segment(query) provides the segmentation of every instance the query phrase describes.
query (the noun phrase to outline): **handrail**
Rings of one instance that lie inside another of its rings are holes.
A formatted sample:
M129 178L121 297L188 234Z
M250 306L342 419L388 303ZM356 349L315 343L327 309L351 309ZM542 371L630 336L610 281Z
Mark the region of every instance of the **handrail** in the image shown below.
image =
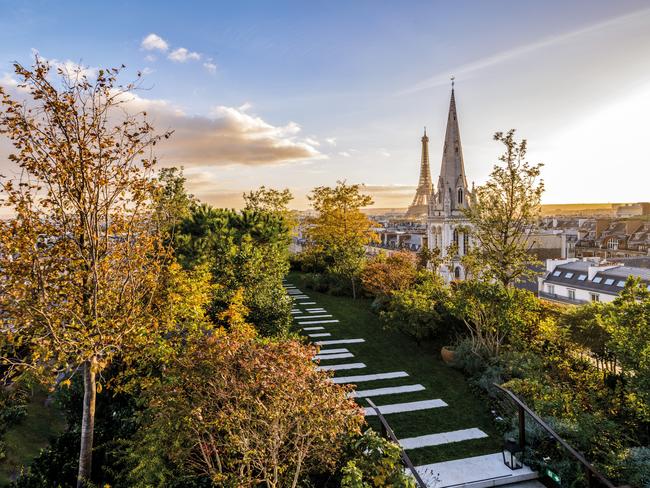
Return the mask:
M366 400L370 406L374 410L382 425L383 429L382 429L389 438L400 447L401 459L406 466L411 472L420 488L427 488L426 484L419 475L405 451L401 446L390 426L377 406L367 397Z
M601 483L608 488L617 488L614 484L607 479L577 451L562 438L542 419L511 391L494 382L493 384L496 388L507 395L518 407L526 413L539 425L548 433L584 467L590 480L594 477ZM522 424L522 419L520 416L520 427Z

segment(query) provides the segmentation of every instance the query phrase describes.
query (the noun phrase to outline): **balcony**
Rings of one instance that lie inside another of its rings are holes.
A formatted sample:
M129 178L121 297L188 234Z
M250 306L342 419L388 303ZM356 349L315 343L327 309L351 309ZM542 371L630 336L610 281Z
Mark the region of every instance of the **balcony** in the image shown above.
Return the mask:
M582 305L590 302L587 300L572 299L567 296L559 295L558 294L539 291L538 296L545 299L558 302L576 305Z

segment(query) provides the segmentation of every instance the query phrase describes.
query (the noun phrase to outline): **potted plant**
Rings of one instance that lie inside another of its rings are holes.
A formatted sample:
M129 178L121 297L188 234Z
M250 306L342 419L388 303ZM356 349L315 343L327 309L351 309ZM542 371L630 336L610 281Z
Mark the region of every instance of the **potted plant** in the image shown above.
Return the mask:
M451 364L454 362L455 354L455 348L452 346L444 346L441 350L441 356L443 360L446 364Z

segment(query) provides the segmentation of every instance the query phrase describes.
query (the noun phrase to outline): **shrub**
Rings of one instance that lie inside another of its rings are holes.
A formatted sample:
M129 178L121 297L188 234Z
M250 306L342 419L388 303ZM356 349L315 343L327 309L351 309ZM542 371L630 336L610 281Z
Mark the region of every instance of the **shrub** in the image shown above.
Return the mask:
M620 482L626 482L637 488L650 488L650 447L635 447L623 451L619 466L622 478Z

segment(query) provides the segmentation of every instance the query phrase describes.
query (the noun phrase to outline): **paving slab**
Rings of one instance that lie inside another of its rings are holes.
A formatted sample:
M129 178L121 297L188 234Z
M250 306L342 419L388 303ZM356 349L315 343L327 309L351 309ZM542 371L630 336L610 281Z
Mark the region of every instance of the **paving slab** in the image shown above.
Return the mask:
M339 359L350 358L354 357L354 354L350 353L340 353L338 354L320 354L316 355L313 359L321 360L328 360Z
M333 316L329 314L324 314L326 315L316 315L298 316L294 317L294 320L313 319L318 318L330 318Z
M377 406L380 412L385 415L389 414L409 412L444 407L448 406L445 402L440 399L432 399L430 400L426 400L393 404ZM366 417L376 415L375 409L368 407L364 409Z
M330 365L318 366L317 368L318 370L329 371L350 370L351 369L362 369L367 367L364 363L349 363L347 364Z
M332 320L325 320L305 321L299 321L298 324L303 325L316 324L335 323L339 323L339 320L335 319L330 319Z
M312 305L316 304L316 302L299 302L298 305Z
M408 373L401 371L391 372L375 374L364 375L343 377L332 378L333 382L339 384L347 383L356 384L362 382L373 381L378 380L399 378L404 377L409 377Z
M325 328L321 326L315 326L311 327L303 327L302 330L307 331L311 331L324 330Z
M381 388L364 390L359 390L351 392L348 395L349 398L367 397L377 396L406 393L421 391L425 390L425 386L418 384L414 385L406 385L402 386Z
M432 487L441 488L456 486L470 486L474 488L482 488L510 484L523 481L537 479L537 473L526 466L517 470L511 470L503 463L502 452L491 454L419 466L415 468L427 485ZM435 481L437 476L440 481Z
M314 334L308 334L308 336L313 338L326 337L331 337L331 333L316 333Z
M322 349L319 351L319 355L337 354L340 353L348 353L349 351L348 349L344 348L334 348L330 349Z
M320 346L327 345L348 344L357 343L361 343L365 342L365 339L359 338L355 338L351 339L341 339L333 340L319 341L315 342L315 344Z
M471 428L469 429L465 429L426 435L402 439L399 440L400 445L405 449L414 449L424 447L434 446L474 439L478 439L488 437L486 433L477 428Z

